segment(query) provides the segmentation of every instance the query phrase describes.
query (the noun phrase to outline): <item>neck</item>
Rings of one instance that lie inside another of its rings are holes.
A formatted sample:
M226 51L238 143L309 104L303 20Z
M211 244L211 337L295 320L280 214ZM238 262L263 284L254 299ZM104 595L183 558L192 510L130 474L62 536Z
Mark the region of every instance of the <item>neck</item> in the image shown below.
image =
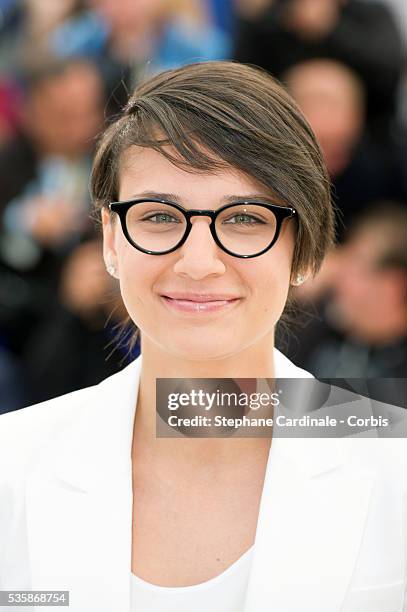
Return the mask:
M141 348L143 359L141 377L141 382L153 381L155 386L155 378L162 377L185 378L204 377L211 378L240 377L244 378L269 377L274 377L274 330L263 336L260 340L236 353L209 358L191 357L185 353L179 354L174 351L165 350L148 338L141 336Z
M156 378L275 378L274 353L274 335L269 333L258 345L248 347L236 354L205 360L191 360L186 357L163 351L149 340L141 339L142 361L133 440L133 452L137 445L137 450L152 461L161 457L177 467L184 462L205 465L220 461L224 464L244 456L250 451L252 455L269 448L270 440L266 438L176 438L156 438Z

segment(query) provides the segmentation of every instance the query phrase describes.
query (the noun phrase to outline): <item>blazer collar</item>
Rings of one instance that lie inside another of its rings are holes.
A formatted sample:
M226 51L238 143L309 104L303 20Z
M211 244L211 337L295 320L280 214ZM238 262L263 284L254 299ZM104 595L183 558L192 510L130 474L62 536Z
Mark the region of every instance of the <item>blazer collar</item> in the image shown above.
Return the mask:
M131 450L133 429L142 364L142 354L123 369L107 378L84 394L83 401L74 409L80 411L78 418L74 419L60 441L56 441L56 448L54 468L58 478L84 491L106 486L106 479L120 475L131 475ZM297 463L300 470L305 474L312 476L331 469L344 461L344 446L339 439L329 438L329 447L321 451L321 446L326 447L325 440L316 440L310 445L307 440L291 439L280 440L276 438L272 444L292 463ZM297 367L284 355L274 348L275 372L276 378L293 378L312 377L309 373ZM299 452L299 446L304 446L304 453ZM289 449L294 445L296 449L295 453Z
M105 486L106 480L110 477L131 475L131 452L133 428L139 385L142 360L140 355L122 370L105 379L91 389L91 393L85 395L83 401L75 409L81 412L64 434L61 441L58 445L55 464L55 473L61 479L85 491Z

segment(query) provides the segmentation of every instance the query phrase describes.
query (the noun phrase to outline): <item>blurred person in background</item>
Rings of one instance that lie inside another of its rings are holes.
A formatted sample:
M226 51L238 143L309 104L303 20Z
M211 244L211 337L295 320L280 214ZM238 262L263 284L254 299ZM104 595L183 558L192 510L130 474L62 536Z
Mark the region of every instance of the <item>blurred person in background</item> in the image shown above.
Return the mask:
M325 298L314 306L310 305L306 285L297 290L297 299L302 306L310 308L293 331L296 338L292 341L288 354L318 377L358 377L363 378L396 377L407 377L407 209L395 203L383 203L374 207L355 220L346 243L338 249L335 260L335 270L331 277L330 292Z
M374 201L390 199L407 201L406 177L407 168L395 144L388 143L386 148L373 139L365 121L365 91L362 82L354 71L343 64L332 60L316 59L303 62L294 66L283 75L283 79L291 94L296 100L316 135L323 151L325 159L333 186L333 197L338 209L337 229L339 241L343 240L352 219Z
M331 60L322 59L303 62L294 66L283 75L283 80L301 108L316 133L323 152L330 176L335 178L342 173L351 162L356 148L365 131L365 91L362 83L355 73L341 63Z
M110 109L112 113L119 111L127 99L128 92L141 78L164 69L174 67L189 62L224 58L230 56L231 44L228 34L214 23L207 2L200 0L86 0L88 10L68 20L50 37L49 44L53 52L61 56L68 56L88 54L98 62L106 81L108 90L112 92L110 103Z
M0 203L3 234L2 258L13 268L24 271L40 268L44 251L58 252L88 228L88 182L91 154L95 137L103 123L103 108L104 100L102 83L98 71L88 60L77 60L53 61L41 66L29 76L24 106L22 128L18 137L1 152Z
M21 96L19 91L12 82L6 79L0 80L0 152L14 137L19 127L21 120L21 115L20 111L21 105Z
M95 138L103 122L104 93L101 79L97 70L89 61L76 59L64 61L51 61L32 73L27 81L26 99L24 103L22 129L16 138L0 152L0 219L1 229L0 252L0 282L5 289L1 294L0 312L6 315L0 319L0 332L4 334L6 346L19 358L22 353L27 337L35 325L48 315L50 302L54 300L64 259L78 243L94 232L89 217L89 197L88 188L90 161Z
M195 52L200 42L199 37L206 33L204 29L207 19L204 10L203 3L198 0L140 0L136 2L132 0L88 0L90 5L105 25L108 36L108 44L110 53L123 63L143 62L157 63L156 70L160 70L160 65L170 63L174 60L178 49L162 48L166 43L165 37L169 35L173 27L175 36L180 35L178 42L186 45L189 41L190 51ZM209 48L201 47L201 51L211 54L210 41L206 40L203 44ZM178 41L174 36L173 43ZM199 38L194 40L195 35Z
M0 75L7 75L11 78L16 78L16 69L25 62L26 57L33 53L44 53L48 48L48 39L52 34L66 20L82 11L82 0L18 0L6 2L5 8L0 7Z
M121 351L121 342L116 343L117 353L112 357L115 350L107 352L118 327L127 314L119 293L117 283L106 271L102 256L102 247L100 238L93 238L76 247L67 258L62 270L58 292L58 299L51 305L46 318L32 330L27 339L21 361L23 367L29 402L40 402L99 382L104 378L118 371L123 362L124 351ZM139 354L137 349L130 356L126 354L126 358L133 359Z
M342 62L356 72L363 83L367 93L367 115L369 124L379 138L386 138L396 107L396 96L404 61L401 35L392 13L384 3L359 0L237 0L238 15L234 58L240 61L253 63L263 67L279 78L292 65L313 58L329 58Z

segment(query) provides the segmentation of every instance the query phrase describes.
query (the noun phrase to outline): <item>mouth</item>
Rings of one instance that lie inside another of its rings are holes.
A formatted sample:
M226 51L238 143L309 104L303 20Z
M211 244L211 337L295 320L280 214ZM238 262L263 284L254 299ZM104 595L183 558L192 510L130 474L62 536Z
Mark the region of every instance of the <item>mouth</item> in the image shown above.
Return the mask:
M161 298L167 306L174 310L191 313L203 313L214 312L228 309L240 302L242 298L238 297L235 298L210 295L200 296L174 297L166 295L160 295Z

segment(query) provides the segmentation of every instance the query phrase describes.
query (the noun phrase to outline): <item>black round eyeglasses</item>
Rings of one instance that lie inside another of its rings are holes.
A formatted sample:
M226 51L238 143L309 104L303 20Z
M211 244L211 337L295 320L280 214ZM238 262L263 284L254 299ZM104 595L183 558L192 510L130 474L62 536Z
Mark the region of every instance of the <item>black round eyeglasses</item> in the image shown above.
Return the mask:
M230 255L241 258L249 258L258 256L269 250L277 242L284 219L295 217L297 213L294 208L282 206L250 199L226 205L216 210L185 209L177 203L157 198L149 197L109 203L109 209L118 214L123 232L129 243L141 252L153 255L162 255L173 252L184 244L188 237L192 227L191 218L195 216L210 216L210 231L215 242L222 250Z

